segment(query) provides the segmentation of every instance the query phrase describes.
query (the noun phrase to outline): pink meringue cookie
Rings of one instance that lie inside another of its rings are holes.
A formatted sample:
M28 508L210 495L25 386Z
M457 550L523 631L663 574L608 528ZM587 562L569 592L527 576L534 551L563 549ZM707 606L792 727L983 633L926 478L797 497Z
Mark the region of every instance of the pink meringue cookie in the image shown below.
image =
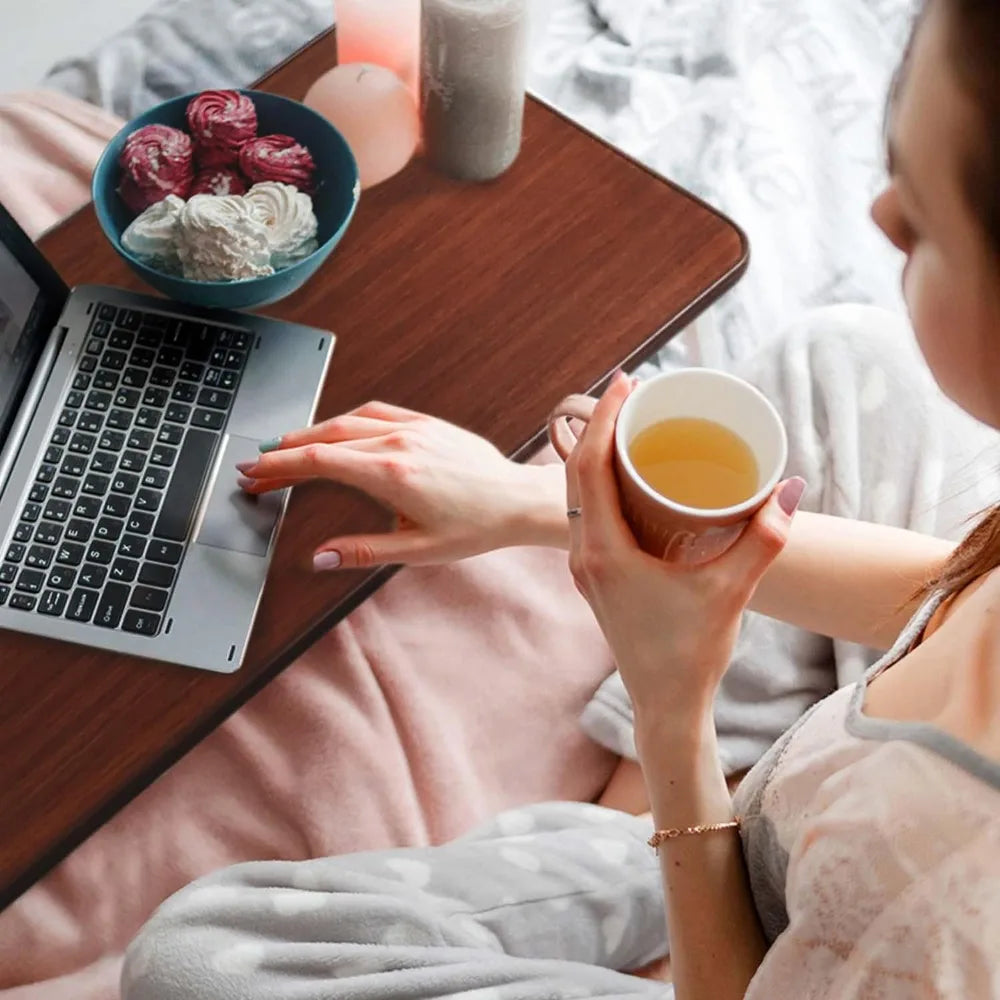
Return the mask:
M201 170L195 177L190 192L192 196L196 194L227 195L243 195L248 188L245 178L234 167L216 167Z
M171 194L181 198L187 198L193 181L193 149L190 137L182 131L163 125L146 125L128 136L119 157L119 163L123 171L119 189L121 196L133 211L140 212Z
M250 98L236 91L226 90L210 90L202 93L189 102L186 112L188 127L196 145L196 154L199 166L205 168L218 166L233 165L237 162L241 147L256 136L258 127L256 108Z
M253 184L269 181L290 184L308 193L312 191L315 163L309 151L292 137L286 135L274 134L251 140L244 145L240 151L239 163L241 171Z

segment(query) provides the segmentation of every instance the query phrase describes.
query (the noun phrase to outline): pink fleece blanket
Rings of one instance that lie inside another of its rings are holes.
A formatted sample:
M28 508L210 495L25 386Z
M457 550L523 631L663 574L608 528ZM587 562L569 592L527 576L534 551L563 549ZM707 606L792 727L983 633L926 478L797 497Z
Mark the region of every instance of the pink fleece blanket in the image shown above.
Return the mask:
M115 1000L122 949L160 900L188 881L220 866L248 859L299 858L396 845L420 845L452 838L503 807L552 798L592 800L605 784L617 760L585 737L577 722L583 706L612 667L609 654L585 604L572 587L563 553L523 549L501 551L450 567L404 570L0 916L0 1000ZM107 116L55 94L0 98L0 198L34 235L85 200L90 167L116 123Z

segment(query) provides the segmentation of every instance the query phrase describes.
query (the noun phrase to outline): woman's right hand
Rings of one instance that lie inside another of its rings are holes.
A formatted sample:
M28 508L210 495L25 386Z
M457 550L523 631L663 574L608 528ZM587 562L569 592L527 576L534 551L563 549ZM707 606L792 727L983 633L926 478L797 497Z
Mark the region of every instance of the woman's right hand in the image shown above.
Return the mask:
M395 511L397 527L389 533L332 538L319 545L313 562L318 570L398 563L415 565L449 562L504 546L524 544L566 544L558 533L565 530L563 470L560 466L528 466L513 462L483 438L443 420L386 403L371 402L341 416L284 435L255 462L239 465L241 487L250 494L264 493L315 479L330 479L361 490Z

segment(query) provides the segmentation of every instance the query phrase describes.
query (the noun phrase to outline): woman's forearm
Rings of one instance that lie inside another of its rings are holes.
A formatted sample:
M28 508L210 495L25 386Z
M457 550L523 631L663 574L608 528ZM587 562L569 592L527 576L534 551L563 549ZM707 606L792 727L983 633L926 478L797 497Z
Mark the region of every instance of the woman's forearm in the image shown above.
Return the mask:
M672 974L678 1000L735 1000L743 997L767 949L748 884L738 830L727 829L667 839L659 848L669 931ZM701 722L666 718L647 724L637 718L636 737L656 828L673 830L732 821L732 802L718 757L714 730L710 717Z
M751 609L810 631L881 649L889 648L915 609L914 592L940 569L954 547L952 543L903 529L801 511L796 515L786 547L764 576L750 604ZM565 486L562 465L525 466L523 514L512 529L510 544L526 544L568 548L569 538L565 507Z
M880 649L889 648L917 607L916 591L938 572L954 547L953 543L904 529L801 511L795 517L788 543L760 582L750 603L750 609L810 631Z

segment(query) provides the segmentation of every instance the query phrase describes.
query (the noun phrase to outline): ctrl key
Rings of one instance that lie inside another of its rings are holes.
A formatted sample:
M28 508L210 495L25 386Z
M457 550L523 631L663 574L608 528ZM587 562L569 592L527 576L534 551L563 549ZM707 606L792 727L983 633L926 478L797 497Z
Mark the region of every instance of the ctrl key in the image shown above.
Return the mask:
M37 598L20 592L15 592L9 599L9 607L17 610L30 611L34 610L37 602Z
M122 622L122 629L128 632L148 636L154 636L158 633L162 619L160 615L132 609L127 611Z

